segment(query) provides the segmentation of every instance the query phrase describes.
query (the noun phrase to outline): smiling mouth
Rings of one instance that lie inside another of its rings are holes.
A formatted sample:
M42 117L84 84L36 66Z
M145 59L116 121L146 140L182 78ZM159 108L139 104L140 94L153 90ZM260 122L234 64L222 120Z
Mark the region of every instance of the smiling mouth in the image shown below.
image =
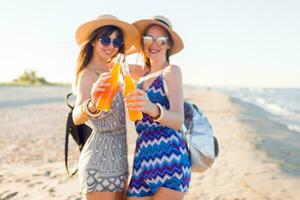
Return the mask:
M108 55L111 55L113 52L114 51L108 50L103 50L104 53Z
M149 49L148 51L153 54L159 53L160 51L161 50L153 49Z

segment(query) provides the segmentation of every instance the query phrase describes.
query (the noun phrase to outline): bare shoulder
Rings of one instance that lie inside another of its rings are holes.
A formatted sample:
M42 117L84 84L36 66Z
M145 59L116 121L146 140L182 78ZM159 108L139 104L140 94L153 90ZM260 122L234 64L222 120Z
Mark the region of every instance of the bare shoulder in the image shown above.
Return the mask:
M95 81L96 81L98 76L92 71L87 69L84 69L79 73L78 78L78 87L81 92L85 90L90 89Z
M148 70L144 68L146 67L142 67L141 65L131 64L129 65L131 76L136 80L137 80L143 76L144 76L144 75L147 71Z
M95 76L93 72L92 71L87 69L84 69L79 73L78 78L78 83L83 84L81 83L86 83L91 82L94 76Z
M169 65L169 66L165 68L163 73L165 78L168 79L172 79L172 80L180 78L181 80L182 73L180 67L176 65Z

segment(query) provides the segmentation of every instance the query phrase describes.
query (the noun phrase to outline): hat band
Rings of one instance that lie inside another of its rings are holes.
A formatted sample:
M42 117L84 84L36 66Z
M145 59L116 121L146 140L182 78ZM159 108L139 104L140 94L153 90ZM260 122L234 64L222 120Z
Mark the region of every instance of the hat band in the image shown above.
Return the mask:
M160 22L164 24L170 28L171 28L169 24L168 24L164 21L159 19L155 19L155 20Z

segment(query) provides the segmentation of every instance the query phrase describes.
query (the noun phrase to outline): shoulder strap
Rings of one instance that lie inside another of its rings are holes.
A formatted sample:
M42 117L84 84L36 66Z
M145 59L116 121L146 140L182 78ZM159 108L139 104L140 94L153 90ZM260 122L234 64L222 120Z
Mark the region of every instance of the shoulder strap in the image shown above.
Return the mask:
M218 157L219 151L219 147L217 138L214 136L213 135L214 143L215 157Z
M72 127L67 124L70 122L71 119L73 122L72 115L72 111L74 107L75 106L72 106L69 102L69 97L73 94L71 93L70 93L66 95L65 100L67 105L71 110L69 114L68 115L66 128L65 143L65 147L64 151L65 155L65 165L67 173L71 176L75 175L78 169L77 170L77 165L71 173L68 166L68 150L69 136L70 132L72 128Z
M162 73L162 77L163 85L164 89L167 96L169 95L169 92L167 84L163 76L163 75Z
M73 93L70 93L65 96L65 101L67 105L70 109L73 109L75 107L73 106L69 103L69 97L73 95Z
M69 170L68 163L68 150L69 136L71 129L70 131L71 127L70 126L66 126L65 144L65 151L64 149L65 157L65 165L67 173L71 176L75 175L77 171L77 164L72 171ZM72 117L72 113L69 113L68 119L66 120L70 121L68 120L73 120Z
M164 70L163 68L161 75L160 73L162 80L164 89L167 96L168 98L169 94L169 91L166 80L164 78Z
M143 86L144 78L147 74L148 76L148 73L151 71L147 71L142 77L141 76L138 82L140 84L142 85L140 86Z

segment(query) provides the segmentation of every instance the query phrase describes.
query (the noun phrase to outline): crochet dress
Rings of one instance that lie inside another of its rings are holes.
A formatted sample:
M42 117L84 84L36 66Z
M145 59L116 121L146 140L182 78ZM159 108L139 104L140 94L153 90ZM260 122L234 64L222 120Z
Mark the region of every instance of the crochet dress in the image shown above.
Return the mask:
M78 167L78 175L82 193L93 192L99 191L100 192L117 192L124 191L124 188L128 175L127 147L126 132L125 109L122 92L118 92L114 98L109 112L102 113L99 117L89 119L87 123L93 130L80 155Z

